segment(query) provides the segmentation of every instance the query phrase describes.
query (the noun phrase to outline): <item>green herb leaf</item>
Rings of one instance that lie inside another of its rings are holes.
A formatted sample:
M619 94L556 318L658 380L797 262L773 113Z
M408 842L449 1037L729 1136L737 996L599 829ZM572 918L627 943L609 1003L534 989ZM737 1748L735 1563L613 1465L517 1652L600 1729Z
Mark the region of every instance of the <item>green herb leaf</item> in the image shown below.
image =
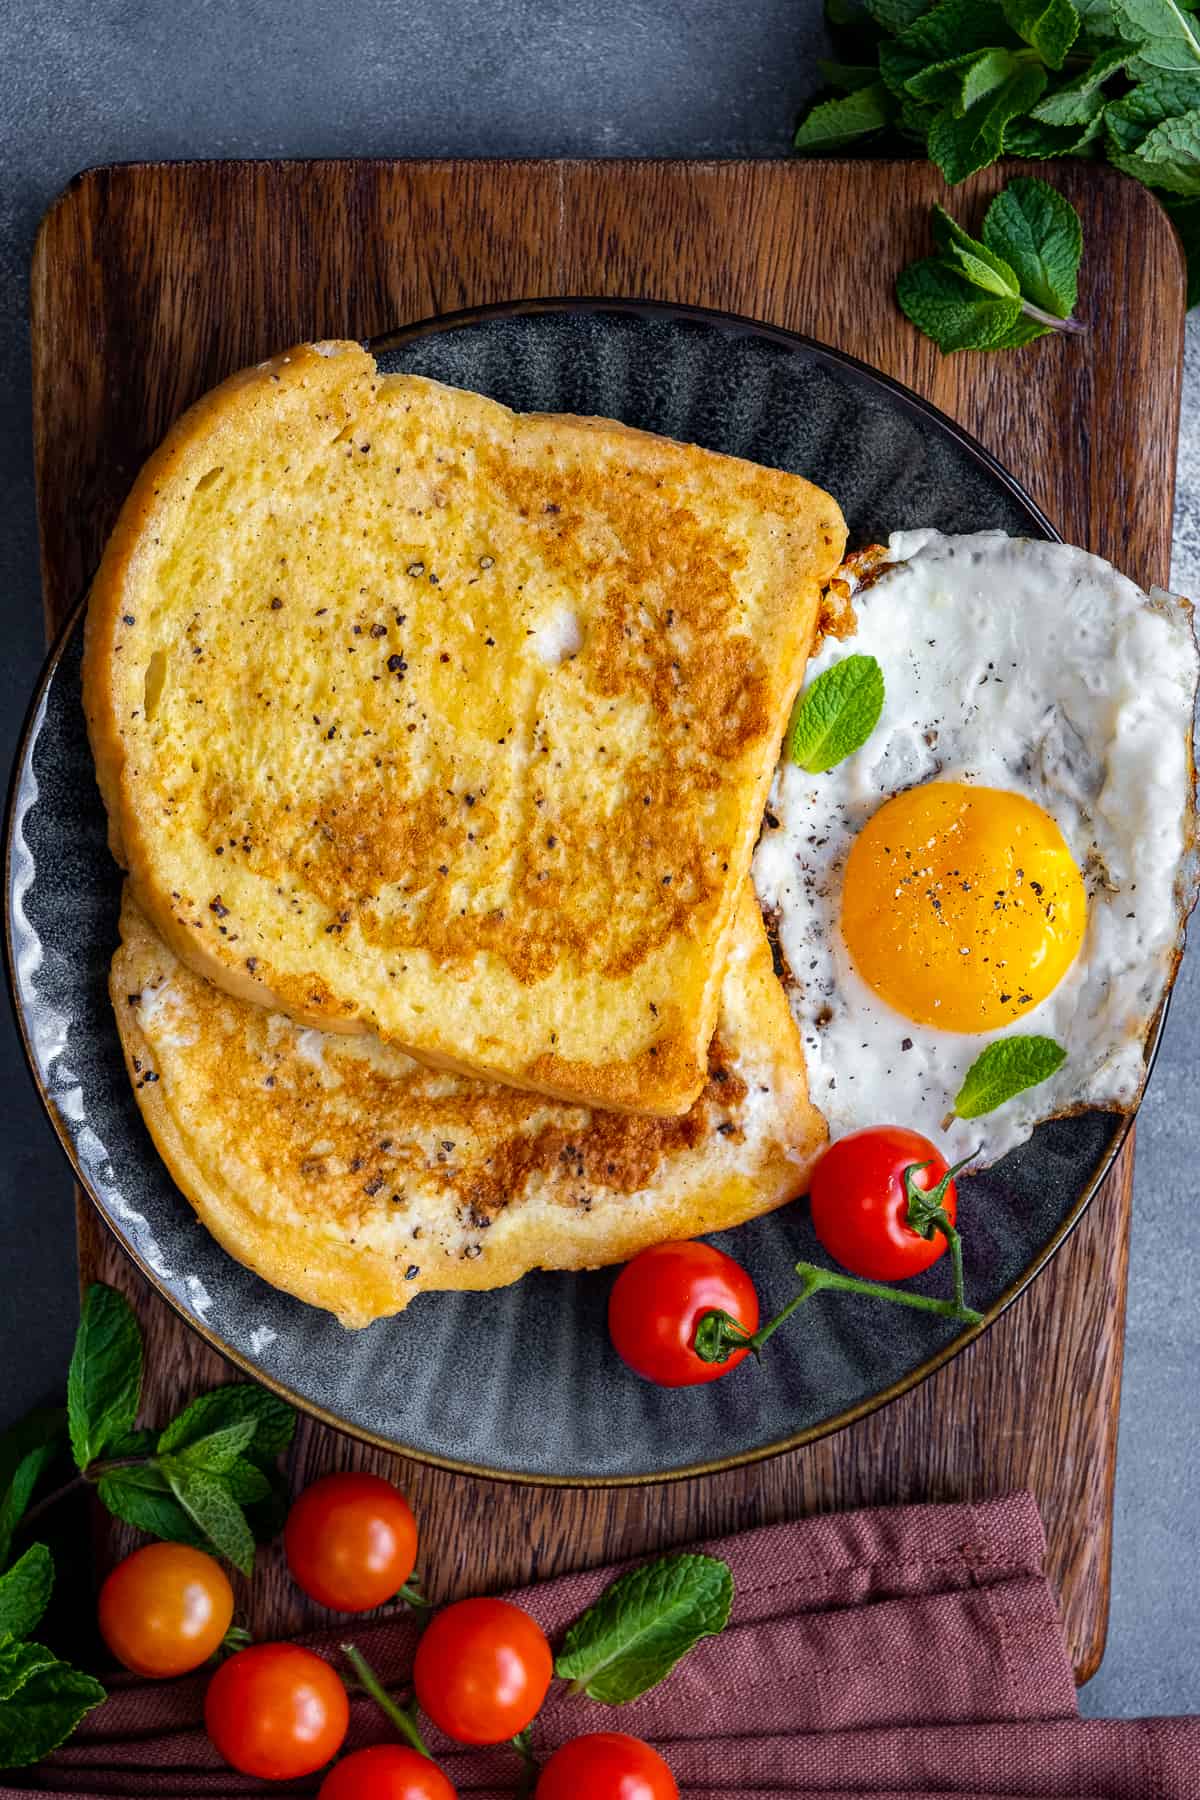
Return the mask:
M1040 179L1016 177L992 201L984 218L982 233L985 244L996 255L1004 258L1015 274L1023 295L1037 306L1059 318L1069 318L1077 299L1077 277L1083 249L1082 228L1077 211L1061 193Z
M254 1422L253 1451L255 1458L277 1456L289 1447L295 1428L295 1415L292 1409L266 1389L250 1383L239 1383L217 1388L199 1396L162 1432L157 1446L160 1453L180 1450L202 1438L248 1418Z
M969 51L988 48L1003 42L1007 34L1004 10L997 0L938 0L938 3L896 34L906 48L923 52L928 58L943 59L959 56Z
M255 1436L256 1422L253 1417L245 1417L193 1441L169 1455L176 1465L222 1476L238 1461Z
M1143 63L1159 69L1196 71L1200 66L1200 41L1197 37L1195 24L1175 0L1113 0L1113 15L1121 36L1139 46L1139 59Z
M244 1514L221 1477L204 1470L191 1468L175 1457L164 1457L160 1464L181 1507L220 1555L224 1557L247 1576L252 1573L255 1547L254 1539Z
M943 111L932 124L929 135L929 154L950 184L954 185L998 159L1005 149L1005 130L1012 120L1030 111L1044 91L1047 81L1045 69L1027 64L958 117L948 110Z
M864 745L878 723L884 700L884 684L881 666L873 656L856 654L844 658L816 678L800 697L793 714L788 737L789 758L811 774L824 772Z
M53 1443L43 1443L27 1452L16 1467L0 1501L0 1566L7 1562L11 1546L12 1536L27 1508L37 1483L45 1469L54 1460L58 1446Z
M0 1579L0 1636L7 1634L14 1639L25 1638L36 1628L50 1599L54 1581L54 1565L50 1552L44 1544L34 1543Z
M1011 121L1005 131L1005 154L1015 157L1050 158L1085 154L1101 135L1107 99L1101 92L1091 97L1094 109L1093 116L1087 123L1065 127L1052 125L1031 116Z
M825 60L819 60L818 67L825 83L830 88L843 93L852 93L876 83L879 78L878 68L871 65L848 64Z
M1018 36L1028 43L1051 68L1060 69L1067 53L1080 32L1080 18L1070 0L1002 0L1006 19Z
M1052 1039L1040 1036L1016 1036L996 1040L986 1048L970 1067L955 1102L954 1113L961 1119L972 1119L992 1112L1019 1093L1048 1079L1066 1060L1066 1052Z
M1135 58L1128 66L1128 75L1138 84L1117 103L1124 114L1133 120L1142 122L1147 128L1168 118L1200 107L1200 71L1182 72L1160 70L1144 64Z
M0 1494L8 1487L18 1466L30 1451L48 1445L56 1447L66 1439L66 1410L61 1407L41 1407L33 1410L0 1436Z
M1101 53L1081 73L1046 95L1033 109L1034 118L1049 124L1064 126L1089 123L1095 116L1097 108L1096 97L1104 83L1124 69L1134 54L1129 46L1119 45Z
M266 1501L272 1492L272 1485L269 1476L245 1458L239 1457L226 1469L224 1479L234 1499L242 1506L256 1504Z
M116 1517L154 1537L206 1549L212 1548L209 1541L170 1493L164 1476L162 1490L152 1489L129 1478L129 1472L122 1471L120 1475L106 1476L97 1483L97 1494L102 1504Z
M899 306L915 325L947 353L962 350L982 350L1006 347L1007 336L1021 318L1019 301L986 294L970 285L965 277L936 259L927 259L907 266L897 279L896 293Z
M94 1284L87 1292L68 1374L68 1416L71 1442L77 1466L84 1471L112 1441L133 1428L140 1396L143 1358L141 1334L134 1314L123 1294L103 1284Z
M621 1704L637 1698L662 1681L680 1660L701 1638L719 1633L727 1623L733 1599L733 1578L727 1565L717 1558L689 1553L667 1556L621 1575L569 1630L554 1666L557 1674L593 1699L606 1704Z
M1016 300L1020 300L1020 285L1012 267L988 246L970 237L940 205L935 204L933 210L933 233L935 241L955 268L961 271L972 284L983 291Z
M912 138L926 146L933 121L939 116L938 109L908 97L902 103L898 126L902 134Z
M270 1543L282 1533L290 1507L290 1496L286 1477L282 1471L269 1467L261 1472L268 1485L267 1493L257 1500L239 1491L236 1467L226 1479L234 1498L244 1505L247 1521L257 1542L261 1544Z
M844 146L885 127L890 120L891 110L886 89L880 81L839 98L816 104L799 123L794 139L795 148L806 153L830 150Z
M1183 197L1200 197L1200 108L1159 123L1143 138L1135 151L1127 153L1110 147L1110 159L1116 167L1155 188L1161 188ZM1122 106L1110 107L1106 116L1115 144L1118 134L1117 120L1126 116Z
M929 10L932 0L866 0L867 10L872 18L888 32L898 34Z
M920 53L907 50L902 46L893 42L884 42L879 47L878 54L880 75L889 91L896 99L902 100L908 96L909 90L908 83L927 67L928 59Z
M1086 40L1089 47L1110 43L1121 36L1117 21L1115 0L1074 0L1075 9L1080 18L1082 39Z
M18 1642L5 1637L0 1639L0 1702L7 1702L36 1674L53 1666L58 1660L52 1651L35 1642Z
M20 1649L40 1652L41 1660L37 1669L30 1672L0 1708L0 1767L24 1766L39 1761L68 1737L85 1714L107 1698L104 1688L92 1677L65 1664L39 1646L22 1645Z
M906 91L917 99L939 106L949 106L956 116L961 116L967 107L1000 85L1020 67L1012 52L1002 48L976 51L945 61L926 65L906 81Z

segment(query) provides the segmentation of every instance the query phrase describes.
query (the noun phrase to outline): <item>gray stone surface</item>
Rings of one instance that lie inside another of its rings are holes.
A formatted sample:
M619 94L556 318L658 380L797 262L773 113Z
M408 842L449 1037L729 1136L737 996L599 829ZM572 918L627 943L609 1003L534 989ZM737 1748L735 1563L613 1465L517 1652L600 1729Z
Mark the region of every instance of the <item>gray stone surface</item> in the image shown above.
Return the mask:
M819 0L620 0L352 0L336 9L315 0L217 0L201 9L152 0L0 0L0 169L0 488L8 497L0 547L0 597L5 635L0 667L0 766L7 767L42 651L29 436L27 273L32 236L44 207L77 169L104 160L186 156L357 154L768 154L786 149L789 122L814 81L822 41ZM1200 1216L1192 1189L1200 1142L1194 1073L1200 1048L1200 962L1186 962L1139 1136L1133 1253L1118 1483L1112 1626L1105 1666L1081 1698L1088 1713L1178 1712L1200 1707L1193 1643L1200 1584L1194 1547L1200 1537L1196 1426L1200 1339L1194 1302L1200 1272ZM0 1422L17 1415L61 1381L75 1316L71 1189L55 1141L32 1096L12 1027L0 1025L0 1089L7 1099L0 1171ZM1174 582L1200 594L1200 314L1189 327Z

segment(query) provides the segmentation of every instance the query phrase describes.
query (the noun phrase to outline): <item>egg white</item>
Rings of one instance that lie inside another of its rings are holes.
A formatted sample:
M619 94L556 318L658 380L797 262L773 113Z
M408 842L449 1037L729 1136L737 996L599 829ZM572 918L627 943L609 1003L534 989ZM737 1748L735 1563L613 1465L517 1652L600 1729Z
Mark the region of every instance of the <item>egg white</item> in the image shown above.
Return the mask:
M882 665L886 697L880 723L863 748L827 773L811 776L784 758L776 775L752 875L793 979L789 996L804 1040L812 1098L828 1119L832 1138L879 1122L908 1125L936 1139L949 1157L984 1167L1027 1138L1039 1121L1082 1107L1134 1108L1144 1079L1146 1044L1173 975L1198 880L1192 734L1199 662L1190 603L1158 590L1145 594L1102 559L1076 548L985 533L955 537L924 531L893 535L886 567L854 600L858 630L849 638L827 641L808 667L808 682L848 654L872 653ZM935 778L1014 790L1037 802L1057 823L1085 879L1089 904L1085 940L1068 973L1048 997L1004 1029L964 1035L919 1025L880 1000L857 973L842 939L839 920L844 864L858 831L888 797ZM980 1119L943 1126L971 1062L997 1037L1030 1033L1052 1036L1068 1053L1058 1074Z

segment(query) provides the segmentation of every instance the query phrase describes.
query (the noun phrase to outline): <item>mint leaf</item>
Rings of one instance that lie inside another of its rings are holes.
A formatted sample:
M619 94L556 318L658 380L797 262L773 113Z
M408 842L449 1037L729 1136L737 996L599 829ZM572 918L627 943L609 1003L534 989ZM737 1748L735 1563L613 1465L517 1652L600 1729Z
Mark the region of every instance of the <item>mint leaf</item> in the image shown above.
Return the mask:
M289 1447L295 1428L295 1415L292 1409L266 1389L250 1383L236 1383L214 1389L196 1398L160 1435L157 1448L161 1452L179 1450L210 1434L246 1419L254 1420L253 1449L255 1458L277 1456Z
M1110 159L1116 167L1151 186L1185 197L1200 196L1200 109L1194 109L1177 117L1165 119L1142 138L1135 151L1125 152L1110 146ZM1113 145L1119 141L1120 122L1129 118L1123 107L1109 108L1107 118Z
M866 0L867 11L874 20L888 32L899 33L930 9L931 0Z
M1116 17L1116 0L1074 0L1075 9L1080 19L1081 37L1090 46L1110 43L1121 36Z
M193 1441L172 1454L172 1459L177 1465L218 1475L224 1475L241 1456L255 1436L256 1422L253 1417L245 1417Z
M892 116L887 93L882 83L878 82L839 98L816 104L801 121L793 138L797 150L808 153L839 148L885 127Z
M965 278L935 258L912 263L902 271L896 282L897 301L906 315L923 333L932 338L943 352L1005 348L1006 337L1021 317L1019 301L986 294L970 285Z
M1033 109L1033 117L1046 123L1063 126L1088 123L1095 117L1097 108L1096 95L1104 83L1124 69L1133 56L1132 48L1120 44L1097 55L1090 65L1079 74L1044 97Z
M1054 1040L1040 1036L1015 1036L996 1040L986 1048L970 1067L955 1102L954 1113L962 1120L972 1119L992 1112L1020 1092L1048 1079L1065 1061L1066 1053Z
M954 185L998 159L1005 147L1005 129L1012 120L1029 111L1041 96L1047 84L1046 71L1040 67L1029 65L1022 67L995 90L978 101L959 118L948 110L942 112L932 124L929 135L929 154L950 184Z
M1131 118L1139 120L1148 127L1165 119L1200 107L1200 71L1185 72L1156 69L1135 58L1126 68L1129 75L1138 84L1117 103Z
M973 285L987 292L1020 300L1020 285L1012 267L985 244L972 239L940 205L935 203L933 210L933 233L935 241L951 263L962 272Z
M73 1732L84 1715L107 1698L105 1690L94 1678L62 1662L38 1646L25 1646L21 1649L39 1651L42 1660L36 1670L32 1670L0 1707L0 1768L27 1765L41 1760Z
M928 137L933 121L939 116L937 108L919 102L909 96L902 103L900 117L898 124L902 133L915 139L923 145L927 145Z
M956 116L961 116L968 106L997 87L1021 66L1008 49L985 49L923 67L906 81L906 91L914 97L931 104L949 106Z
M68 1376L68 1417L71 1443L77 1466L84 1471L114 1439L133 1428L140 1396L143 1358L141 1334L134 1314L123 1294L103 1284L93 1284L86 1294Z
M53 1460L57 1452L57 1444L45 1443L28 1451L17 1465L10 1481L0 1500L0 1566L7 1562L13 1533L24 1515L38 1481L45 1469Z
M221 1478L204 1470L191 1468L174 1456L162 1458L160 1464L181 1507L214 1549L248 1577L252 1573L255 1548L254 1539L242 1510Z
M244 1458L238 1457L225 1472L224 1479L233 1498L242 1506L254 1505L266 1501L272 1493L272 1484L268 1475Z
M857 654L845 657L818 676L801 695L793 713L787 744L789 758L811 774L824 772L864 745L878 723L884 700L884 678L879 663L873 656Z
M49 1551L44 1544L36 1543L0 1578L0 1636L6 1634L15 1639L25 1638L36 1628L48 1604L54 1583L54 1565Z
M1197 37L1195 24L1175 0L1113 0L1113 15L1121 36L1139 46L1139 61L1152 67L1169 70L1195 70L1200 67L1200 41Z
M1075 41L1080 31L1080 18L1070 0L1003 0L1003 8L1006 19L1016 33L1037 52L1046 64L1055 69L1061 68L1067 52Z
M97 1483L97 1493L101 1502L114 1516L154 1537L206 1549L212 1548L209 1541L170 1493L164 1476L161 1490L155 1490L129 1479L130 1472L122 1471L120 1475L106 1476Z
M1100 137L1107 101L1102 92L1091 96L1093 116L1087 123L1063 127L1052 125L1032 116L1013 120L1005 130L1005 154L1014 157L1050 158L1083 154Z
M987 48L1003 42L1007 34L1004 10L997 0L939 0L937 4L896 34L906 48L924 52L927 57L946 59L969 51Z
M66 1438L66 1410L61 1407L41 1407L30 1412L0 1436L0 1494L8 1487L18 1466L30 1451L48 1445L56 1446Z
M889 91L895 98L902 100L909 94L909 82L916 77L927 67L928 59L920 53L907 50L892 41L880 44L878 52L879 73Z
M991 201L982 226L983 241L995 255L1003 257L1017 276L1022 293L1037 306L1059 318L1069 318L1077 299L1077 279L1083 246L1081 220L1071 203L1050 185L1038 179L1016 177Z
M733 1577L726 1563L710 1556L685 1553L668 1556L619 1576L568 1631L555 1662L555 1672L575 1689L604 1704L621 1704L637 1698L662 1681L700 1638L719 1633L727 1623L733 1599Z
M3 1637L0 1641L0 1702L7 1702L36 1674L53 1666L58 1659L53 1652L40 1644L29 1642L18 1642Z

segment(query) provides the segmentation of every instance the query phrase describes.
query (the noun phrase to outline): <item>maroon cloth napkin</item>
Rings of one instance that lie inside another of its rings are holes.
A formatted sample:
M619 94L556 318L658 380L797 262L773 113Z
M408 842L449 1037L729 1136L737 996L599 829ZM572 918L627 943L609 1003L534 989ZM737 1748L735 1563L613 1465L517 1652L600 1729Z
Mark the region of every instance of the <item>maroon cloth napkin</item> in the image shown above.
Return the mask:
M665 1754L688 1800L735 1795L760 1800L792 1795L873 1796L875 1800L1191 1800L1200 1795L1200 1720L1092 1721L1079 1719L1072 1674L1053 1597L1042 1572L1044 1539L1033 1499L1021 1494L972 1505L917 1506L822 1517L748 1533L704 1546L729 1561L736 1582L733 1616L724 1634L701 1643L660 1688L621 1709L552 1696L535 1727L540 1752L588 1730L621 1729L647 1737ZM108 1703L89 1715L72 1741L34 1771L11 1771L0 1800L42 1793L178 1800L280 1791L224 1770L201 1729L205 1675L163 1685L116 1678ZM352 1635L389 1688L406 1684L419 1631L410 1615L313 1635L305 1642L334 1658L340 1640ZM429 1731L430 1745L461 1794L500 1799L514 1792L518 1768L511 1750L466 1751ZM617 1571L610 1568L561 1578L510 1594L555 1636L595 1597ZM355 1700L347 1749L395 1737L370 1701Z

